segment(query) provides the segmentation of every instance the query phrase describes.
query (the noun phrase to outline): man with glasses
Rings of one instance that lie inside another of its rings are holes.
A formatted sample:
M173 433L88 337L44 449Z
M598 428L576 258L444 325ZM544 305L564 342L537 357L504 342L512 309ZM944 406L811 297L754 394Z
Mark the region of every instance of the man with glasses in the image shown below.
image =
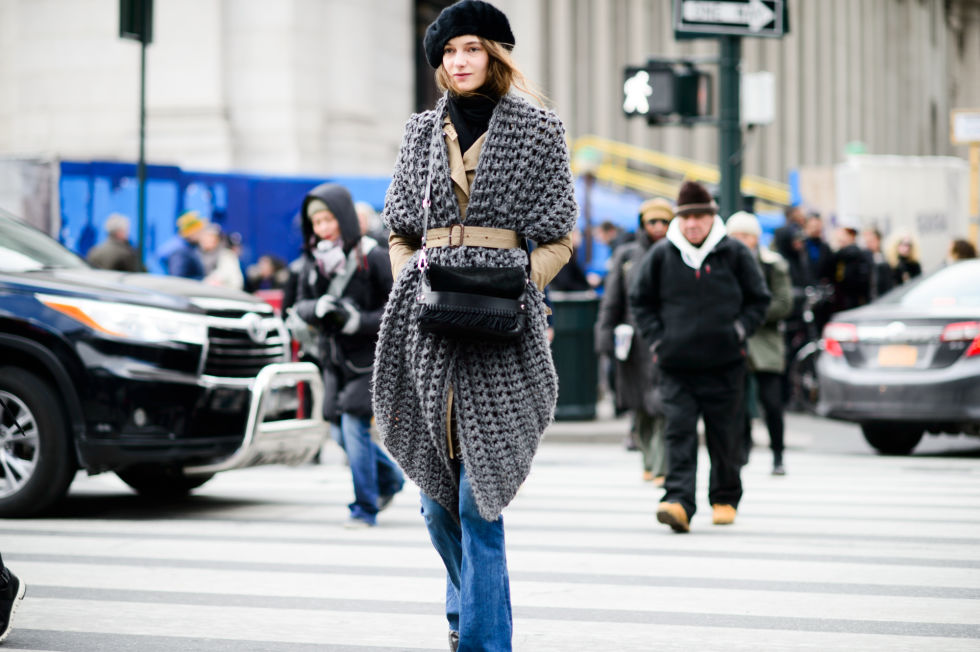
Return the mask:
M618 247L613 254L596 325L596 351L615 361L615 402L617 410L632 411L632 432L637 446L642 453L643 480L662 487L666 473L666 460L664 436L664 418L657 371L637 330L628 302L628 288L639 263L650 248L665 236L674 214L672 204L664 198L646 200L639 208L639 225L635 239Z

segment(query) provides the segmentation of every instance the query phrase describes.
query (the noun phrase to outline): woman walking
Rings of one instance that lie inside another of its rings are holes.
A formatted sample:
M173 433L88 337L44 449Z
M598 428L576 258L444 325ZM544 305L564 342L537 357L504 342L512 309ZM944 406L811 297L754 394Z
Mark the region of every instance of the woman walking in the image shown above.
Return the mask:
M570 232L578 216L563 127L556 115L511 93L512 86L527 92L527 83L508 55L515 41L506 16L487 2L464 0L445 9L425 32L425 54L444 93L434 109L410 117L385 203L383 221L391 229L390 248L395 282L382 323L374 380L375 416L385 445L422 492L422 511L432 542L447 568L446 608L451 650L511 650L512 626L502 513L526 478L542 432L552 419L557 392L557 380L546 335L546 312L542 290L571 256ZM525 293L526 325L519 337L503 342L474 341L420 331L417 298L425 269L440 265L497 270L530 267ZM537 245L530 257L522 244L529 239Z
M893 283L896 287L922 274L921 265L918 258L918 248L917 243L911 234L906 231L901 231L891 237L887 248L886 255L887 260L892 269Z

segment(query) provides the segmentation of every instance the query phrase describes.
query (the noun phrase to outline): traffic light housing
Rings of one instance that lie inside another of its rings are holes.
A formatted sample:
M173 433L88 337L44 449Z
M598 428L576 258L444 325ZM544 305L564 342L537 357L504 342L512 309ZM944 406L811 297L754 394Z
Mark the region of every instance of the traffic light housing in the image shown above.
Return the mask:
M144 42L148 44L152 42L153 20L153 0L119 0L119 13L120 19L119 34L121 38Z
M681 60L651 60L644 66L627 66L624 71L624 89L623 110L628 117L645 116L649 124L662 124L677 115L682 121L711 116L711 77L709 73L698 69L691 63Z

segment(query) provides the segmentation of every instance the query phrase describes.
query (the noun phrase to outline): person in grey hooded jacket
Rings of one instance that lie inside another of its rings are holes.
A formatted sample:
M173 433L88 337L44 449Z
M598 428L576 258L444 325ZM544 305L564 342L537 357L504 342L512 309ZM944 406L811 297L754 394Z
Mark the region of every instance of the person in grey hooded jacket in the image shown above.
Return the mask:
M403 473L370 436L372 412L371 387L376 342L385 305L392 286L390 262L387 251L370 238L363 237L351 195L342 185L327 183L316 187L306 195L301 210L304 250L296 277L296 302L293 309L301 319L319 330L319 359L324 381L324 416L328 421L340 423L341 443L350 461L355 497L350 507L349 527L374 526L377 514L403 486Z

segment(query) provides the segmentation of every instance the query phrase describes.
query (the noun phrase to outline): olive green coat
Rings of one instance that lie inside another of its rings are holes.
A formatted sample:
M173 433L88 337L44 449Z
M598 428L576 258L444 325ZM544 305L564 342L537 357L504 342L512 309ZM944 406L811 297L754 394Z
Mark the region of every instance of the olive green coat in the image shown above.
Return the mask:
M763 325L749 338L748 345L749 364L752 371L782 373L785 369L785 342L780 322L791 313L792 305L792 289L788 264L782 256L767 249L760 248L757 253L757 258L762 269L765 280L772 297Z

